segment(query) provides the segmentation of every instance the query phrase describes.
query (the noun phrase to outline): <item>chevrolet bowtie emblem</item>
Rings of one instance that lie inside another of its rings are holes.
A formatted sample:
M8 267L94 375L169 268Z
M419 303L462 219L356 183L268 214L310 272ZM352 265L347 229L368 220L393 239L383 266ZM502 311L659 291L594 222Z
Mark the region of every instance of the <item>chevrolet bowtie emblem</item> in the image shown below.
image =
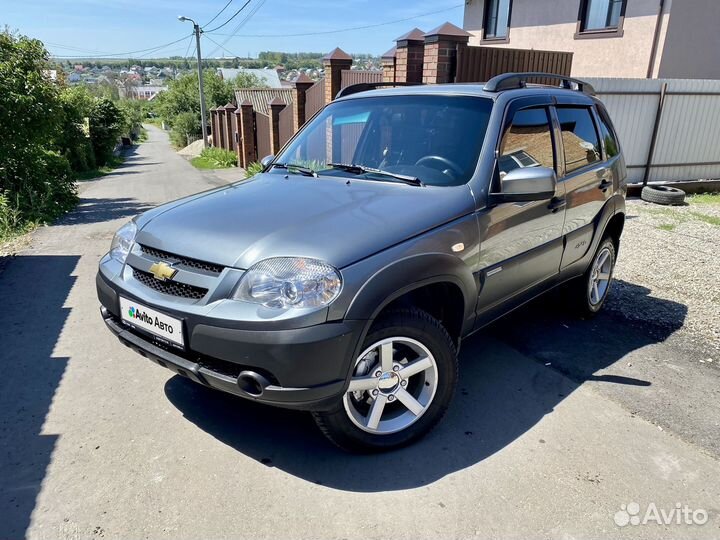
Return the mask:
M155 262L149 269L155 278L161 281L171 280L177 273L177 269L173 268L168 264L164 262Z

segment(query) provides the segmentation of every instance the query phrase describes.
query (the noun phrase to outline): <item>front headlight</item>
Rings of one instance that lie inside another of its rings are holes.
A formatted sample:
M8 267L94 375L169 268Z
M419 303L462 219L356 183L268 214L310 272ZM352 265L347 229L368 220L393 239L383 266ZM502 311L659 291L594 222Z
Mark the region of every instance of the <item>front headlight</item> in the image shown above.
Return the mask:
M121 263L124 263L131 248L137 231L137 226L132 220L124 225L116 232L111 244L110 253L109 251L110 257Z
M250 302L273 308L307 308L327 306L337 297L341 290L342 280L339 272L329 264L316 259L279 257L266 259L255 264L243 276L232 297L233 299Z

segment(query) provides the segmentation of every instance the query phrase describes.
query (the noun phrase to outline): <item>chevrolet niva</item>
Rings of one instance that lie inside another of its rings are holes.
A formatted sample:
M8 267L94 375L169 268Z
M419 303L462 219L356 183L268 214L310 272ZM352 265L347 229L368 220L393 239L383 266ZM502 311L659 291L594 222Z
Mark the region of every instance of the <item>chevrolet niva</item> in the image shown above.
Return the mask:
M119 229L98 268L97 287L103 320L120 341L152 361L198 383L270 405L311 411L322 432L341 448L352 451L378 451L402 446L420 438L439 422L451 402L458 377L458 351L462 340L483 326L554 287L564 284L571 303L587 316L598 312L607 298L624 223L626 183L625 164L611 120L589 83L548 74L515 73L498 76L486 83L413 86L356 85L343 90L287 143L278 155L263 159L264 171L251 179L174 201L141 214ZM560 81L557 85L528 83L539 76Z

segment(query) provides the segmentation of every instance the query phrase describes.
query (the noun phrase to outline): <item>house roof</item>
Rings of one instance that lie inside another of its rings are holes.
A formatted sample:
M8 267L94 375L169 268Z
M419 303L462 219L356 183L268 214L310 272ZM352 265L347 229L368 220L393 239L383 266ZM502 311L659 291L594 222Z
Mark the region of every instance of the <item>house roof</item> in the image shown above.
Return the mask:
M218 71L224 80L230 81L238 77L242 73L246 73L254 75L270 88L281 88L282 85L277 72L273 69L257 69L243 68L237 69L223 68L219 68Z

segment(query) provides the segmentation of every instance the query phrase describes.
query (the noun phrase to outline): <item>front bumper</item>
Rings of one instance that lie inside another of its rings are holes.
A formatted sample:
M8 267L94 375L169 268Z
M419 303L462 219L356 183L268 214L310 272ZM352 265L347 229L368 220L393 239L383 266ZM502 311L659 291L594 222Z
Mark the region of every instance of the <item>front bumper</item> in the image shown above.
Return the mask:
M327 409L335 405L344 391L356 349L365 325L365 321L347 321L319 324L302 328L265 331L236 328L237 321L232 322L235 327L218 326L218 320L166 309L122 289L99 271L96 280L98 297L102 305L101 313L107 326L124 344L150 360L198 383L252 400L283 407L311 410ZM118 293L152 308L183 319L187 337L185 350L177 350L155 341L150 336L126 326L120 321ZM255 371L271 381L259 397L247 392L237 384L238 373L247 370Z

